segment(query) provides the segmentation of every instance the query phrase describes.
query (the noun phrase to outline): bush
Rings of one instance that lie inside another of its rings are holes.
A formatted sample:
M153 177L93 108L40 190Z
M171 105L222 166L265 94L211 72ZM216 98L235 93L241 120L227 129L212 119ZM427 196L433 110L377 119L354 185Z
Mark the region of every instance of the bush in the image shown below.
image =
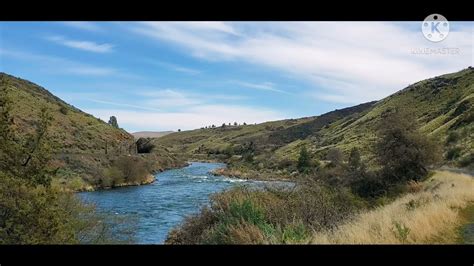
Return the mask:
M420 180L428 174L427 166L437 163L440 159L441 150L437 143L422 134L418 130L418 125L412 113L408 110L394 109L396 110L390 110L382 115L382 121L378 126L378 140L375 146L375 154L379 164L383 168L381 173L386 182L395 183L404 182L410 180Z
M128 156L119 157L113 164L113 167L117 168L121 172L125 182L138 182L144 179L148 175L150 171L148 166L143 159L138 157Z
M311 166L311 159L310 155L307 150L306 146L302 146L302 148L301 148L298 160L297 167L299 171L299 172L304 173L308 172L311 169L309 169Z
M446 139L446 144L448 144L456 142L460 137L459 133L458 133L454 131L453 131L449 133Z
M459 147L453 147L448 150L446 154L446 159L451 160L455 160L459 158L461 154L462 149Z
M352 215L355 211L363 206L362 202L346 190L337 190L321 185L317 182L309 178L301 181L295 190L281 189L254 190L242 187L238 187L212 196L210 208L204 208L200 213L187 218L181 226L170 232L166 243L181 244L196 244L200 243L215 244L251 244L274 243L297 243L308 242L310 232L333 228Z
M114 166L109 168L105 169L103 174L99 179L99 185L102 187L113 187L124 183L125 179L124 173L119 169Z
M72 193L67 193L51 187L38 186L34 188L27 185L21 180L0 174L0 216L0 244L58 244L109 243L120 242L114 236L109 223L103 221L111 221L108 217L102 216L96 213L93 206L84 203Z

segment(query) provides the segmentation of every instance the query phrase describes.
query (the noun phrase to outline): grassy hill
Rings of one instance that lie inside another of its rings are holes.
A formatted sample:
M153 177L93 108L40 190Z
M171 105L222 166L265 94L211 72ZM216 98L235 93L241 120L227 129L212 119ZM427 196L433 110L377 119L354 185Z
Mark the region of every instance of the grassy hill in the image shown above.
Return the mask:
M50 144L53 148L55 155L54 164L59 167L58 176L55 182L61 185L75 189L106 186L100 182L104 177L104 170L112 167L116 161L122 157L130 155L138 160L147 161L149 170L156 170L171 167L179 163L175 157L169 155L165 150L157 148L153 155L137 155L134 137L123 129L116 128L103 121L72 106L55 96L45 89L29 81L14 77L4 73L0 73L0 86L7 89L7 97L12 101L12 111L14 128L21 136L25 136L34 130L36 124L39 119L40 109L46 108L52 118L52 123L48 130L47 137ZM143 180L149 176L148 170Z
M289 176L288 165L295 165L302 145L307 145L310 154L323 161L329 149L337 148L346 154L354 147L359 147L363 156L370 160L371 148L375 138L375 129L383 113L393 108L409 108L419 123L422 132L435 138L444 148L445 163L461 167L473 167L473 160L474 82L474 69L470 67L461 71L421 81L411 85L404 89L377 102L364 103L356 106L334 111L318 116L269 122L255 125L231 126L186 131L173 133L154 140L155 144L165 147L173 153L182 154L190 158L201 159L217 159L229 162L231 169L237 169L257 175L267 172L273 175Z

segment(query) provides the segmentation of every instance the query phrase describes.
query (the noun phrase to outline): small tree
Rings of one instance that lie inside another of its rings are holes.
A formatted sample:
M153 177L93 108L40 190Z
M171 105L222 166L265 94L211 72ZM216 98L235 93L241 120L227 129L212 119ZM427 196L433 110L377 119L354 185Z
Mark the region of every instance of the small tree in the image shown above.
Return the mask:
M243 124L245 127L247 125L245 121Z
M440 160L441 151L438 145L428 137L419 132L417 121L410 110L394 109L382 114L382 119L377 130L378 140L375 146L375 152L378 162L382 166L383 175L389 183L411 180L418 180L427 174L427 166L435 163Z
M221 127L224 128L226 127L226 124L224 122Z
M302 147L300 150L300 152L297 165L298 170L303 173L308 171L311 165L311 159L310 155L307 150L306 146L302 146Z
M178 132L181 132L181 129L178 129Z
M116 128L119 128L118 121L117 123L117 118L115 116L111 116L108 122L108 124L109 124Z
M234 126L238 126L238 123L236 122L234 122Z

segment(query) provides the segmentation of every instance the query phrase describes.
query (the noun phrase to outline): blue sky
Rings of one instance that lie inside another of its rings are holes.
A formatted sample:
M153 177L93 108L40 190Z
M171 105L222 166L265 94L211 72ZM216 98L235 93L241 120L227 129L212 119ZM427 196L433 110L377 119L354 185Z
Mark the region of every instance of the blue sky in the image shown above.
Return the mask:
M256 123L272 120L310 116L372 100L378 100L417 81L446 73L458 71L473 64L473 22L451 22L449 36L436 44L425 39L420 30L421 22L0 22L0 71L35 82L71 104L106 121L110 115L116 115L120 126L131 132L145 130L155 131L199 128L206 125L238 122ZM449 54L416 52L428 48L433 50L448 48L456 52Z

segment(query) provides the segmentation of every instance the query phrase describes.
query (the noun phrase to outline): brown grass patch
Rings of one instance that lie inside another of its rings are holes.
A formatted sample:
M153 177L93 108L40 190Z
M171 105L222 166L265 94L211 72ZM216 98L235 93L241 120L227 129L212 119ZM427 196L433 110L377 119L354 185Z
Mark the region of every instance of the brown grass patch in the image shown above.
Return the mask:
M389 204L358 215L353 219L340 226L336 230L319 232L313 235L312 244L396 244L407 243L419 244L432 243L456 243L457 229L462 222L460 218L459 211L474 201L474 180L471 176L443 171L438 171L433 177L421 184L421 190L418 184L412 184L414 192L403 196Z

